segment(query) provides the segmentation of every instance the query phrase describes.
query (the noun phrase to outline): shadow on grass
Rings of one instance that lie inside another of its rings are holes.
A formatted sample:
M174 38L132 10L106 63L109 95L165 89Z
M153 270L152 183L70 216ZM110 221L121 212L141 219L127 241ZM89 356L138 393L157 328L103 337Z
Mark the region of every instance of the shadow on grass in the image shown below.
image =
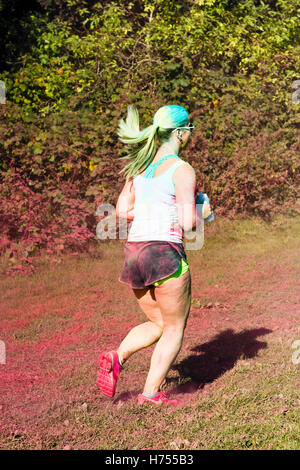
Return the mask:
M171 394L188 394L195 393L198 389L203 389L206 384L214 382L218 378L227 371L233 368L239 359L247 359L255 357L260 349L265 349L268 343L257 340L257 337L271 333L272 330L264 328L255 328L257 329L246 330L236 333L230 328L220 333L210 341L195 347L191 351L197 353L189 356L180 362L173 365L172 369L179 372L181 382L187 382L170 390ZM121 393L113 403L126 402L137 398L139 391L134 390ZM174 382L178 382L178 377L167 379L167 384Z
M192 393L199 389L203 389L205 385L213 382L227 371L233 368L239 359L247 359L255 357L260 349L265 349L268 343L257 340L257 337L271 333L272 330L264 328L255 328L257 329L246 330L236 333L232 329L228 329L220 333L210 341L195 347L191 350L196 353L189 356L177 364L176 362L172 368L179 372L181 381L188 380L188 382L173 389L171 393ZM178 381L177 377L169 381Z

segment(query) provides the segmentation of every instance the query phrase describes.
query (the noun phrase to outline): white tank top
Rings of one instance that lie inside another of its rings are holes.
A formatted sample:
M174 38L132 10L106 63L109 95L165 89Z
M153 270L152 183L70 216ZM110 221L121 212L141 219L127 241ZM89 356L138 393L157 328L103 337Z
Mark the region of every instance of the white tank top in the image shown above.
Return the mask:
M131 224L128 236L128 241L140 241L161 240L182 243L183 239L182 229L178 220L178 210L176 202L175 187L172 177L176 169L185 162L179 158L179 161L174 163L171 167L162 174L153 178L145 177L139 174L133 178L133 184L135 191L134 218ZM165 156L160 160L166 160ZM175 155L171 155L166 158L168 158Z

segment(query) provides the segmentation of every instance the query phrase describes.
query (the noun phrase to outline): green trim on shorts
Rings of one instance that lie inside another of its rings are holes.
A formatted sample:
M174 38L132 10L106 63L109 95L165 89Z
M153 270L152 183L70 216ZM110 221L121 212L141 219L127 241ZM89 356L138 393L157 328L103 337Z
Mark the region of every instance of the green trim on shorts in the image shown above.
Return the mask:
M163 279L153 283L154 286L157 286L168 280L168 279L180 277L182 275L189 269L189 265L187 264L183 258L181 258L181 263L179 269L174 273L166 278Z

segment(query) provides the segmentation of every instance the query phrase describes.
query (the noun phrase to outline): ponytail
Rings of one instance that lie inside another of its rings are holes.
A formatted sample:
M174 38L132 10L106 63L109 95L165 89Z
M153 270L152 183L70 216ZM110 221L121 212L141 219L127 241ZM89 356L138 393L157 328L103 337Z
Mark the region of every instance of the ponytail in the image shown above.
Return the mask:
M131 146L137 146L130 153L121 159L132 160L119 173L126 172L126 180L135 175L138 174L139 170L143 169L150 164L154 157L157 149L156 138L156 133L159 126L155 124L149 126L143 130L139 130L139 118L138 111L133 106L129 106L126 121L122 119L119 122L118 135L121 141L125 144Z
M153 124L141 131L139 127L139 117L138 112L133 106L129 106L126 121L120 119L118 130L118 135L122 143L134 148L130 153L121 159L131 160L119 173L125 172L126 180L144 170L153 160L157 150L156 138L158 129L160 134L165 139L174 128L184 126L188 121L188 113L183 107L176 105L167 105L160 108L154 115Z

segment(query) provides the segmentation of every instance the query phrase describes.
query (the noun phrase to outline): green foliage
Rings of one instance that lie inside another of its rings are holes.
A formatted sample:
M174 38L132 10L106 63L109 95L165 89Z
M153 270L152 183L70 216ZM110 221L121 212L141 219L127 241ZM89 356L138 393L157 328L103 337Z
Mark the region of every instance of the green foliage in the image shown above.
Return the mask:
M35 41L37 32L36 25L31 23L32 14L37 21L43 10L38 0L28 0L25 2L21 0L0 0L0 28L1 32L0 39L0 71L9 70L13 73L18 70L22 62L22 55L30 51L32 45Z
M196 168L200 188L208 193L216 215L258 213L268 218L273 211L283 209L296 203L299 180L299 105L292 102L292 83L300 78L299 13L296 0L263 1L205 0L133 0L100 2L79 0L53 1L49 7L47 0L40 0L40 9L32 9L27 20L31 28L31 46L28 52L21 51L13 70L8 67L0 75L6 86L7 103L0 108L0 132L2 217L6 210L13 211L8 200L20 191L12 186L6 193L6 184L13 185L13 178L6 176L17 173L23 182L23 191L35 200L38 194L47 196L52 212L63 214L68 200L77 200L87 204L84 210L79 209L78 224L85 223L88 229L84 243L95 233L95 210L98 203L105 201L115 204L123 182L119 157L124 154L116 135L118 120L126 115L127 104L135 104L139 111L142 127L149 125L157 108L165 104L179 104L187 107L194 119L195 131L191 145L181 155ZM63 223L54 230L56 238L67 236L69 229ZM37 230L41 233L52 225L50 219L44 218ZM65 203L57 207L51 193L58 191ZM9 57L16 56L16 47L9 43L6 50ZM16 238L15 230L9 230L5 236L11 244ZM48 242L43 239L41 246L51 245L51 228ZM20 207L20 212L14 212L16 220L25 209ZM37 205L42 210L42 198Z

